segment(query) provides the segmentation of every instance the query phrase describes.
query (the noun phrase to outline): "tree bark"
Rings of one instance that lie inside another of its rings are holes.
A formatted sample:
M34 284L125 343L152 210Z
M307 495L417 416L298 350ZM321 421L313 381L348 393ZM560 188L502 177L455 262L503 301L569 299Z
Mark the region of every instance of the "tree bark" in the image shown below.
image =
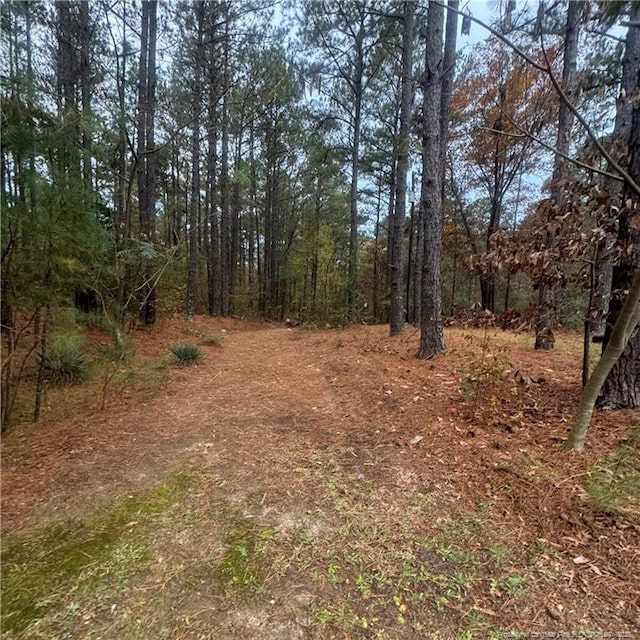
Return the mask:
M395 207L391 224L393 228L390 261L391 288L390 305L390 333L393 337L403 331L405 319L405 311L403 307L403 277L404 273L403 264L404 228L406 209L407 175L409 159L411 114L413 99L412 59L414 22L416 5L415 0L405 0L404 4L401 95L400 114L400 127L398 143L398 155L396 168Z
M583 391L574 422L567 443L567 448L578 451L582 451L593 411L600 390L613 371L614 367L618 367L622 360L621 355L625 350L625 346L633 352L630 356L634 357L637 364L640 357L640 346L638 325L640 321L640 272L636 272L633 285L619 314L606 348L600 360ZM626 385L629 379L622 373L622 379L616 375L616 379ZM640 367L636 366L634 373L637 377L640 373ZM640 393L637 386L635 392L636 397L640 400ZM635 331L632 344L629 340Z
M203 5L202 0L198 0L194 3L197 25L197 42L195 54L194 77L192 96L193 117L191 147L192 179L188 223L188 264L186 309L188 322L193 322L195 318L197 287L198 246L198 227L201 183L200 178L200 117L202 90L202 81L201 76L203 49Z
M638 83L638 69L640 69L640 33L638 28L630 27L626 36L620 90L616 105L616 115L612 137L613 156L624 168L628 160L628 145L631 133L633 114L635 89ZM589 317L592 333L605 334L611 330L610 318L607 318L611 299L613 272L613 262L615 239L615 231L606 227L607 234L598 245L595 265L593 305ZM605 183L613 205L622 206L623 187L619 181L607 179ZM630 3L629 20L636 23L640 17L640 4ZM606 336L602 349L606 349Z
M220 190L221 215L220 228L220 245L221 261L220 280L221 302L221 315L226 316L230 314L231 259L231 199L229 173L229 101L228 97L229 81L229 51L230 41L229 36L228 11L226 15L223 59L223 87L222 110L222 132Z
M152 242L155 237L155 157L154 159L156 62L157 22L157 0L143 0L142 5L142 22L139 79L138 106L138 138L137 151L138 157L137 172L139 211L140 233L142 239L147 242ZM152 269L145 263L143 270L144 285L142 289L143 296L139 310L140 319L147 325L152 325L156 319L155 288L152 281Z
M581 17L583 13L584 3L580 1L568 2L565 33L562 85L567 98L574 104L576 95L577 59ZM567 161L561 154L568 155L574 116L565 100L560 100L556 147L559 153L555 155L551 194L553 201L559 206L565 199L565 184ZM555 343L554 332L556 325L556 289L554 284L542 281L539 288L538 313L535 346L535 350L552 350ZM545 248L551 252L557 245L557 231L552 230L553 212L547 221L549 225L545 240Z
M82 166L85 193L84 194L85 206L89 205L89 195L92 191L92 177L91 154L92 141L90 120L91 114L91 65L90 54L91 38L88 2L80 2L79 6L80 70L81 105L83 122L82 131L82 147L83 151Z
M351 173L350 202L349 266L348 271L348 298L347 302L348 318L351 321L355 320L357 291L358 257L358 184L362 110L364 61L362 48L363 46L364 32L361 26L355 41L355 65L353 81L353 88L354 108L352 124Z
M442 181L444 188L444 175L446 164L446 150L450 116L450 107L453 91L455 74L456 49L459 0L449 0L446 21L442 84L441 101L440 132L441 158L441 165L443 174Z
M218 210L218 182L217 178L218 152L218 103L219 99L218 90L218 32L217 28L219 17L216 7L209 4L207 31L208 46L207 51L208 110L207 131L207 222L205 231L209 236L207 261L208 293L209 315L217 316L221 314L221 296L220 275L221 271L220 248L220 228Z
M443 53L444 7L437 2L430 2L427 22L423 112L422 185L421 201L422 223L424 238L421 327L419 358L429 358L443 351L445 347L442 314L442 279L441 272L442 250L442 182L440 137L441 133L441 105Z
M623 190L622 208L617 221L618 227L617 239L620 251L620 258L612 273L612 295L607 327L604 338L605 351L612 334L610 327L616 324L623 305L624 293L629 289L640 271L640 229L631 221L637 216L640 205L637 194L626 184ZM630 344L613 367L604 384L597 402L598 407L630 409L640 407L640 336L637 332L630 340ZM623 82L630 78L635 80L629 96L637 96L640 89L640 29L632 26L628 30L626 43L627 49L624 62ZM640 109L636 99L631 99L631 116L627 147L628 153L628 174L636 183L640 178ZM621 96L619 106L623 112L620 118L626 122L620 129L625 130L629 107L625 97ZM640 7L634 3L632 20L640 16Z

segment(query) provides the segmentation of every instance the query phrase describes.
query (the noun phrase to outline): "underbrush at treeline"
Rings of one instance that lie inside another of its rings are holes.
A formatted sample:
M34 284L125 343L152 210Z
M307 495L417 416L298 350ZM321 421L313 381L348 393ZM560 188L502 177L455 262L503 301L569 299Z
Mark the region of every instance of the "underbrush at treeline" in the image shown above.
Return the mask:
M167 381L167 368L174 364L182 366L197 363L203 356L202 347L223 347L224 332L212 330L184 332L191 341L168 345L163 353L138 353L136 343L142 334L135 331L126 332L100 313L87 313L68 308L62 310L52 318L46 345L44 349L36 332L26 331L8 359L11 365L3 368L3 431L18 423L56 417L60 407L64 404L64 415L68 415L69 403L79 412L105 408L108 404L121 401L127 390L148 388L151 393Z

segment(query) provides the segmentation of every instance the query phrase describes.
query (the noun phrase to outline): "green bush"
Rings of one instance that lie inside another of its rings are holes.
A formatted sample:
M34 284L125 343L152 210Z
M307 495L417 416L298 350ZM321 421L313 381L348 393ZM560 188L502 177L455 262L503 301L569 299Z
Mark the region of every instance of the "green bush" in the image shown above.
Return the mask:
M202 352L199 346L186 343L188 344L183 344L171 345L169 348L170 352L174 355L179 365L185 366L190 365L200 360L202 356Z
M45 380L50 384L63 385L87 382L90 378L88 362L82 352L84 344L84 338L76 333L63 333L52 337L41 362Z

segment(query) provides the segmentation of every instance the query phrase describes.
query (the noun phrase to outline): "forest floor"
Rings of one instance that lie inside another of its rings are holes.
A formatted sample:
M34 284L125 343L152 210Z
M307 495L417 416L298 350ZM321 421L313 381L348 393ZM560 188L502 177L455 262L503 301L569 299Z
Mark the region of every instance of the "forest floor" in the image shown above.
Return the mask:
M16 424L2 443L3 638L283 640L345 638L409 638L640 637L640 525L639 412L599 412L594 418L584 455L566 454L563 447L580 389L580 337L562 334L554 352L534 353L532 336L489 330L447 329L447 354L425 362L414 359L419 336L414 328L392 340L384 327L359 326L323 331L200 317L193 326L174 317L136 335L136 366L107 388L107 406L99 411L102 382L50 391L44 417L39 424ZM167 345L178 342L200 343L205 357L193 367L168 366Z

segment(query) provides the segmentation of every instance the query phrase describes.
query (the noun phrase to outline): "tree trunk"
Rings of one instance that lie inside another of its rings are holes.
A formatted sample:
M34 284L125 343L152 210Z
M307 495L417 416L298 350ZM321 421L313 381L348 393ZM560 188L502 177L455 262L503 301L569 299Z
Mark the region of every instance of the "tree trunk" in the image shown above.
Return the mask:
M77 182L73 187L77 189L82 178L82 163L79 151L82 147L82 142L79 127L78 106L76 97L79 79L80 65L75 45L77 39L74 33L77 21L76 11L78 7L77 3L57 0L56 5L58 14L57 27L57 63L58 113L61 125L61 132L67 137L69 144L64 145L59 154L58 167L61 173L60 177L66 180L73 179Z
M186 309L188 322L193 322L195 318L197 285L198 247L198 231L197 227L199 216L200 194L200 117L202 90L202 83L201 76L203 49L202 45L203 37L202 29L203 25L203 4L201 0L197 0L194 5L197 23L197 46L195 55L194 74L194 80L192 94L193 121L192 128L191 153L192 173L191 194L189 210L188 235L188 264Z
M155 236L155 188L154 127L155 105L157 21L157 0L143 0L142 5L142 21L138 105L138 143L137 147L138 161L137 170L140 234L143 241L152 242ZM139 315L145 325L153 325L156 316L155 293L151 265L145 264L143 270L144 285L142 289L143 298L140 304Z
M444 202L445 196L446 153L450 116L450 108L455 77L456 48L459 0L449 0L446 20L441 103L440 128L440 155L442 199ZM456 245L453 258L453 270L451 304L451 315L454 314L455 295L456 289L457 245Z
M46 385L45 372L46 362L49 346L49 331L51 319L51 306L48 302L45 306L44 320L40 328L40 333L37 337L38 343L38 355L39 361L35 394L35 401L33 418L33 422L38 422L40 418L43 399L46 391Z
M0 302L2 310L0 321L1 332L7 336L2 355L3 363L1 374L0 403L0 429L3 433L9 428L10 424L13 403L12 398L15 394L14 388L13 371L13 361L15 354L16 339L15 318L12 305L6 300L7 290L7 284L5 280L2 284L4 294Z
M207 53L208 109L207 132L207 198L209 245L209 253L207 257L208 297L209 315L217 316L221 314L221 273L220 228L218 212L218 182L217 178L218 152L218 104L219 100L218 89L218 26L219 16L215 6L209 3L209 12L207 18L207 36L208 42Z
M612 368L603 386L597 402L598 407L604 409L627 409L640 407L640 331L636 330L635 334L630 339L625 349L618 360Z
M349 321L355 320L357 289L358 258L358 190L359 163L361 128L361 118L363 91L363 54L362 49L364 34L361 28L355 43L356 51L356 58L353 82L354 111L352 123L351 174L350 203L349 265L348 270L348 289L347 312Z
M92 143L90 118L91 114L91 90L92 86L91 77L90 52L91 38L89 15L89 2L81 2L79 6L80 56L80 79L82 118L82 147L83 151L82 168L85 192L84 196L85 206L90 206L89 199L92 189L92 178L91 151Z
M421 327L419 358L430 358L445 350L442 314L442 194L441 147L440 143L442 107L441 103L443 52L444 8L439 3L430 2L427 22L423 114L422 179L421 205L424 239Z
M640 67L640 29L633 25L627 31L620 89L616 105L616 116L612 138L612 146L615 150L616 160L625 166L631 132L636 90L638 83L638 71ZM611 330L612 323L615 319L615 310L613 316L607 317L611 300L613 272L613 261L615 238L615 231L609 230L607 236L599 243L595 265L594 285L595 289L593 305L590 316L593 333L605 334L602 350L606 349L606 336ZM619 181L607 179L605 183L611 198L611 205L622 207L623 187ZM629 3L629 20L636 23L640 18L640 5L636 3Z
M423 276L424 254L424 224L423 202L421 196L417 209L415 229L415 246L413 295L414 303L413 322L416 326L420 326L422 315L422 288Z
M209 314L215 316L220 315L221 309L220 280L220 250L219 223L217 207L217 181L216 177L217 161L217 133L216 110L216 97L214 91L210 88L208 124L207 178L209 242L208 269L208 292Z
M118 97L118 143L115 163L116 175L114 190L114 201L116 212L116 218L114 228L116 248L119 252L124 246L125 240L128 239L130 228L127 181L126 177L127 171L127 149L126 108L125 104L126 94L127 62L126 48L127 44L126 35L127 5L123 4L121 27L122 31L121 52L119 55L115 44L116 74L116 82ZM120 302L125 303L120 297Z
M481 275L479 280L481 293L481 305L483 310L488 310L492 312L495 308L495 275L490 273Z
M409 229L408 238L408 250L406 276L405 307L405 322L409 323L414 321L415 315L414 307L412 307L411 295L413 282L412 275L414 272L414 247L415 225L415 209L413 200L410 204Z
M237 268L240 250L240 219L242 204L240 183L236 177L232 186L230 235L229 266L229 289L228 293L229 301L229 314L234 313L234 302L236 290L237 272ZM236 142L235 169L234 173L237 177L240 168L243 132L242 129L238 133Z
M319 170L316 179L316 188L314 210L313 245L313 249L311 275L311 309L313 318L317 319L317 299L318 287L319 265L320 233L321 211L322 183Z
M583 449L589 424L598 395L605 381L612 377L621 387L626 389L629 383L629 378L625 371L626 366L623 362L622 354L630 350L628 362L636 362L635 370L630 372L637 382L640 371L638 364L640 357L640 345L638 325L640 321L640 271L635 274L633 285L619 314L606 348L600 360L583 391L574 422L567 443L567 448L579 451ZM636 384L635 389L630 389L640 402L640 387ZM618 368L618 373L614 373L614 368ZM635 337L629 340L635 331Z
M248 223L249 229L249 279L250 301L250 309L252 312L256 311L254 304L259 285L253 284L257 280L258 284L260 280L260 271L259 224L257 206L257 174L256 163L254 153L254 124L252 120L250 127L250 138L249 142L250 164L250 214Z
M402 52L402 70L400 116L400 125L396 171L395 198L395 208L390 224L393 228L390 261L391 289L390 304L390 333L393 337L403 331L405 319L405 311L403 307L403 262L404 226L406 211L407 174L409 159L411 114L413 99L412 59L414 22L416 4L414 0L404 0L404 10Z
M446 21L446 25L441 100L440 138L441 152L441 165L443 173L442 182L444 188L444 176L446 156L446 150L450 116L450 107L454 84L455 74L456 49L459 0L449 0Z
M376 218L374 234L373 270L372 303L372 310L374 322L378 323L379 313L379 271L380 235L381 199L383 180L382 171L378 183L376 206Z
M624 292L630 289L640 273L640 229L631 221L636 217L639 205L638 196L626 185L623 192L623 207L618 218L618 244L621 251L619 263L613 267L612 282L612 294L607 328L604 341L605 351L612 333L608 327L615 325L623 307ZM597 402L599 407L632 409L640 406L640 337L637 332L607 377ZM628 30L627 39L627 50L624 62L623 81L627 76L636 79L630 96L636 96L640 90L640 29L632 25ZM628 138L628 174L637 183L640 179L640 108L635 100L629 100L632 104L631 121ZM640 14L640 8L635 3L632 19L636 19ZM628 106L624 101L618 104L626 113Z
M565 33L562 83L564 92L571 103L575 103L577 60L580 25L584 7L584 3L580 1L568 2ZM551 194L553 201L559 206L565 199L565 184L567 160L559 154L568 155L574 116L565 100L561 100L559 108L556 148L559 153L555 155ZM554 333L556 325L556 290L554 284L543 281L539 288L538 313L535 346L535 350L553 350L555 342ZM551 229L554 213L552 210L547 221L549 225L545 239L545 250L552 251L558 243L557 231Z
M220 277L221 303L221 315L225 316L229 315L230 307L231 257L230 185L229 176L229 111L228 96L229 80L228 76L229 54L228 49L230 45L228 33L228 21L225 32L223 62L223 79L222 120L221 168L220 183L220 192L221 212L220 235L221 268Z

